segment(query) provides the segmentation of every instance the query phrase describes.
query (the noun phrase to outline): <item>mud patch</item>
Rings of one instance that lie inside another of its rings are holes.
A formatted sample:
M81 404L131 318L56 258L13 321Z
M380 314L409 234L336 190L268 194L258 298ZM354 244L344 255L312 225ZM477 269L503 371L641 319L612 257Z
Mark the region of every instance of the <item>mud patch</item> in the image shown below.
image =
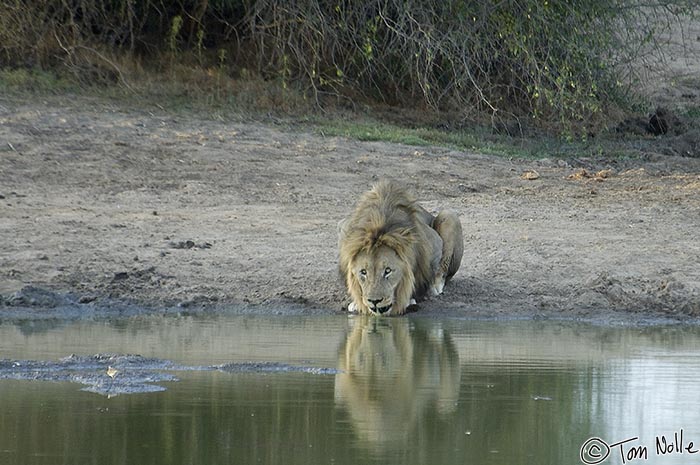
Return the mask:
M183 368L168 361L146 358L136 355L97 354L92 356L81 356L71 355L63 358L56 362L27 360L0 360L0 379L33 380L60 382L66 381L86 385L82 390L109 396L162 391L166 388L154 383L177 380L176 376L162 371L169 370L177 370Z
M58 293L44 288L29 285L24 287L20 290L15 292L4 298L0 295L0 306L5 305L11 307L36 307L52 309L57 307L69 305L75 303L73 299L67 295Z
M159 383L180 381L172 372L193 371L218 371L228 373L305 373L319 375L334 375L340 373L337 369L306 366L301 366L272 362L250 362L234 363L206 366L190 366L178 364L172 361L127 354L98 354L90 356L78 356L73 354L56 361L14 360L0 359L0 379L53 381L51 382L71 382L84 385L83 391L91 392L110 397L127 394L159 392L167 389Z
M654 313L676 314L696 316L700 315L700 297L692 292L690 298L686 286L671 277L664 279L653 279L631 276L624 277L601 273L587 283L581 293L581 302L586 301L594 302L596 306L620 311Z
M341 372L333 368L326 368L303 366L296 366L282 363L272 362L245 362L243 363L233 363L217 365L208 368L217 369L215 370L231 373L285 373L296 372L323 375L335 375Z

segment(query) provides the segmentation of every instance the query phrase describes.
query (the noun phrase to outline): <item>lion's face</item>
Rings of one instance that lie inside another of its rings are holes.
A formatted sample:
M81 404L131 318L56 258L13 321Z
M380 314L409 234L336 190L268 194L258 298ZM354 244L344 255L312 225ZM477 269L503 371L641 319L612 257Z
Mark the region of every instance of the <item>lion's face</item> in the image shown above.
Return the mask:
M405 265L395 251L386 245L360 252L351 263L351 270L360 286L362 296L362 302L371 313L382 315L390 313L392 308L396 303L396 291L406 271Z

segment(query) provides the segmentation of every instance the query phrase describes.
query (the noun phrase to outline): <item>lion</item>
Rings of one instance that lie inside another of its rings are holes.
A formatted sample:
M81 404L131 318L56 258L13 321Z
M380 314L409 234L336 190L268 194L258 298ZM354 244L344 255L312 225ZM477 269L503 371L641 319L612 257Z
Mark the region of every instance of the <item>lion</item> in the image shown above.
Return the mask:
M441 211L435 217L419 205L406 189L394 181L382 180L362 196L352 214L339 223L339 270L351 300L348 311L377 315L403 315L409 307L428 294L437 295L442 293L445 285L459 269L463 252L462 227L458 216L452 211Z

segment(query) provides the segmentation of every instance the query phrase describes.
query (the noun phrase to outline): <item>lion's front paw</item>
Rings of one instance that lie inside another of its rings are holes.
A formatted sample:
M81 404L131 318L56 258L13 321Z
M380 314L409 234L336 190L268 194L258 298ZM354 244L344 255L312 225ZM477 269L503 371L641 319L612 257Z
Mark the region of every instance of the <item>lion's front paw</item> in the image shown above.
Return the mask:
M417 311L419 308L419 307L415 299L411 299L408 306L406 308L405 313L409 313Z
M435 296L441 295L443 292L445 284L445 279L443 275L438 275L435 279L432 286L431 291L432 295Z
M408 313L416 311L418 307L416 300L412 298L405 307L395 307L387 314L393 316L399 316Z

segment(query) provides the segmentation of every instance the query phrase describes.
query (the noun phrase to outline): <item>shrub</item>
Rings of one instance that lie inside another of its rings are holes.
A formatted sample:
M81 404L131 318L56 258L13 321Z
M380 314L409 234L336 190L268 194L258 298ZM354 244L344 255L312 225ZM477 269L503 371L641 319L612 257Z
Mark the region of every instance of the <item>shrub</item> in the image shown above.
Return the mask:
M294 86L320 101L324 95L383 102L403 106L422 106L464 117L484 111L496 118L527 117L544 122L570 123L589 120L610 104L625 104L625 93L633 82L632 64L643 54L654 50L655 35L676 15L692 14L695 0L666 0L653 5L641 0L579 0L568 2L541 0L454 0L434 1L412 0L367 0L363 2L316 0L199 0L166 2L162 0L66 0L59 2L8 0L0 13L0 63L5 66L69 69L78 76L96 77L95 68L115 81L123 77L109 56L118 52L151 59L166 56L170 66L191 52L199 66L216 66L223 56L240 70L251 69L264 78L278 80L284 87Z

